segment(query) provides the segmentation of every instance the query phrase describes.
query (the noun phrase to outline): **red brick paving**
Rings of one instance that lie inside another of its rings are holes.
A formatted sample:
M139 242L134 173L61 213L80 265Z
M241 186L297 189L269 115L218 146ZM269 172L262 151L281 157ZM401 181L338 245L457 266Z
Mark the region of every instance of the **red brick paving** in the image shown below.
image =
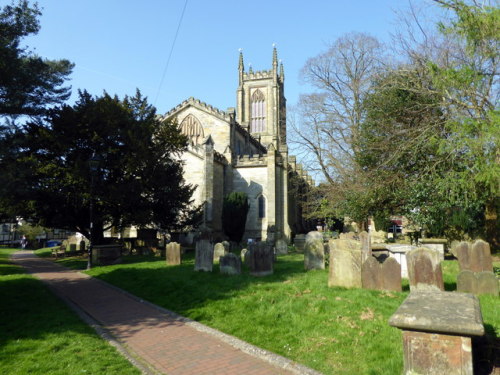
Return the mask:
M262 359L246 353L211 334L197 330L177 317L168 314L148 303L143 303L138 299L85 274L69 270L52 262L38 258L30 252L15 252L12 260L23 266L36 277L49 284L56 294L71 301L100 324L125 347L160 373L172 375L226 375L242 374L246 375L297 374L305 372L296 369L292 370L280 368Z

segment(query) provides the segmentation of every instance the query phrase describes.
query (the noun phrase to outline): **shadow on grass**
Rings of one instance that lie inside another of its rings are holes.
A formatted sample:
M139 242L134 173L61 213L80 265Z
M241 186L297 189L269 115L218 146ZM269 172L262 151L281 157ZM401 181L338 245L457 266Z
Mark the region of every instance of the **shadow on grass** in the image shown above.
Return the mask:
M489 324L485 324L485 335L481 337L473 337L473 347L474 355L473 359L474 363L474 374L481 375L487 375L495 373L494 370L500 368L500 340L496 335L495 328Z

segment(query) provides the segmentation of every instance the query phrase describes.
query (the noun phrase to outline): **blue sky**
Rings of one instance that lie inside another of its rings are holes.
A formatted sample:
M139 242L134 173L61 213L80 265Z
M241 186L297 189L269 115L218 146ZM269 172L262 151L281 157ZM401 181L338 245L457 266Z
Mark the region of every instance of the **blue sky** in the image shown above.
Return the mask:
M279 59L283 61L285 72L285 94L289 105L295 105L299 94L310 90L299 82L299 73L306 60L324 51L331 42L346 33L356 31L369 33L388 43L397 25L395 12L408 8L408 0L312 0L306 1L290 0L218 1L188 0L170 61L161 88L160 84L186 0L40 0L39 4L43 9L40 34L25 40L37 54L51 59L66 58L76 64L71 81L74 102L78 89L87 89L91 94L100 95L105 89L109 94L133 95L138 87L158 109L158 113L164 113L182 101L192 96L223 110L235 106L235 94L237 83L238 49L243 49L246 70L251 62L254 70L271 69L272 43L277 45ZM430 4L430 0L414 0L421 5ZM0 0L0 4L5 5L11 1Z

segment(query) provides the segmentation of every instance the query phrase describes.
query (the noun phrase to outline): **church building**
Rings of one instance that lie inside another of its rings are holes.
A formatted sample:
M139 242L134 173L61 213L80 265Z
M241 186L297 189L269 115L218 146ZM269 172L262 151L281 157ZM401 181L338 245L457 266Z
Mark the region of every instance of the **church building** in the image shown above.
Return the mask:
M277 51L274 47L271 69L262 71L245 70L242 51L240 52L238 69L239 83L236 92L236 108L229 108L223 111L194 98L189 98L165 114L162 119L176 122L183 134L189 137L189 146L182 156L184 163L184 179L189 183L197 186L193 198L197 205L204 204L204 212L202 228L211 232L214 239L224 238L221 221L223 197L233 191L246 192L250 207L247 218L244 239L267 240L272 235L274 240L283 239L288 242L294 233L304 232L304 224L296 193L301 186L312 185L312 180L296 161L295 156L289 155L286 140L286 100L284 94L284 74L283 65L278 66Z

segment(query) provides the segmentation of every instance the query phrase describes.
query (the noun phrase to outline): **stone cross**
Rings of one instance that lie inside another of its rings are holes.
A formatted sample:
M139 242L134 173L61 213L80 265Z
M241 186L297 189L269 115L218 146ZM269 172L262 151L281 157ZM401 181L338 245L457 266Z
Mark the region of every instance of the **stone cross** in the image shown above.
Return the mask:
M305 270L325 269L325 257L324 252L323 237L321 232L316 231L312 231L307 234L305 243L304 260L304 264Z
M219 258L220 266L220 273L222 274L233 275L241 274L241 262L240 258L236 255L232 253L227 253L227 254Z
M195 256L195 264L194 271L202 271L211 272L213 267L213 256L214 250L213 246L209 240L204 239L196 241Z
M330 239L329 244L330 258L328 286L330 287L337 286L362 288L361 275L362 257L361 242L344 238L334 240Z
M249 244L249 261L250 275L259 277L273 274L273 269L274 255L272 246L271 246L265 242L257 242L259 243Z
M171 243L167 244L166 251L166 263L169 265L180 265L181 263L181 253L180 244L176 242L169 242Z
M428 248L420 248L414 249L406 253L406 256L410 286L410 291L444 291L444 286L439 252Z

